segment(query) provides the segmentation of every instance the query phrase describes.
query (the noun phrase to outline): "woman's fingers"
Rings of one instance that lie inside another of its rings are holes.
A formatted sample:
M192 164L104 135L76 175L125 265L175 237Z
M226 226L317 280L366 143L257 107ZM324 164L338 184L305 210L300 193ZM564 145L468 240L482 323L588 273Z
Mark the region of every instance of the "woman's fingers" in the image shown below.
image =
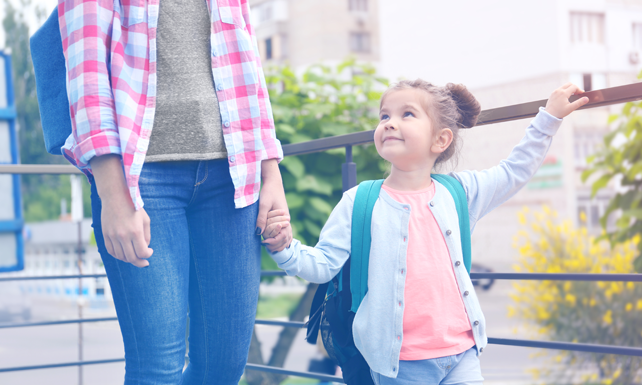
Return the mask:
M131 241L127 242L121 243L122 248L128 262L137 267L144 267L149 265L149 262L146 260L138 258L134 249L133 243Z

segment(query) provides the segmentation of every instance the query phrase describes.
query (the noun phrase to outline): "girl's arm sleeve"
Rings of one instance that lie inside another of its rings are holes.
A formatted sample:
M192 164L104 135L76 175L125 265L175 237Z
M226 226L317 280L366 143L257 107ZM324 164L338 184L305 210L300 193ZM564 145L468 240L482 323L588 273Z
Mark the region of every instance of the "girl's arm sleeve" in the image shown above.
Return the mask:
M242 0L242 11L244 20L246 25L246 29L251 38L254 52L256 68L258 75L258 96L258 100L261 122L262 143L266 152L267 159L276 159L280 162L283 158L283 153L280 141L276 137L275 127L273 115L263 68L261 62L258 46L257 39L251 23L250 8L247 0Z
M531 179L542 163L552 142L552 138L560 127L562 120L555 117L546 112L542 106L536 117L531 121L522 140L512 151L507 159L501 161L499 165L482 171L465 171L451 174L461 182L466 192L469 208L471 232L478 220L495 208L506 201L519 191Z
M319 241L315 247L305 246L299 241L294 239L289 247L280 252L270 253L271 257L277 262L278 266L292 276L296 275L310 282L317 283L324 283L330 281L340 270L350 255L351 249L351 229L353 197L346 192L331 214L321 232Z
M79 168L88 168L90 159L96 156L108 154L122 154L114 101L111 87L109 66L114 14L114 0L91 0L87 1L59 0L58 7L58 17L63 49L67 70L67 93L69 101L74 145L65 150L67 157L74 161Z

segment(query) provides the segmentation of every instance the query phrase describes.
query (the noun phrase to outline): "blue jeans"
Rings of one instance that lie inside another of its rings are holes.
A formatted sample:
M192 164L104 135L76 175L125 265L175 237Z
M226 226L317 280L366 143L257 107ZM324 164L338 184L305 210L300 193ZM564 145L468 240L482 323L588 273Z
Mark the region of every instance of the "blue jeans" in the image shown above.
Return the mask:
M481 374L480 362L477 355L476 348L474 347L466 351L457 355L442 357L433 359L412 361L400 361L397 378L390 378L371 371L375 385L478 385L483 383L483 378Z
M92 187L92 214L96 240L108 277L124 342L126 365L125 384L237 384L245 368L256 312L260 278L260 237L255 235L258 203L242 209L235 209L233 199L234 189L226 160L145 163L140 178L140 187L145 209L151 220L151 247L154 251L147 268L139 268L114 258L106 251L101 225L101 202L93 182ZM186 346L185 338L188 309L190 326L189 345L189 364L183 373Z

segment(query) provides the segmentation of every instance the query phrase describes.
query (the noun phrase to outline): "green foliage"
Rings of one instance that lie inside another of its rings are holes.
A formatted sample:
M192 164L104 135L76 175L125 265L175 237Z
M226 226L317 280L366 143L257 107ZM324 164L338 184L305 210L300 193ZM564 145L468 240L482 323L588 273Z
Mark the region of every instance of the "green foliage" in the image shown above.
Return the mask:
M525 280L513 285L514 291L511 296L515 304L509 308L509 316L519 316L535 331L551 340L617 346L636 347L641 345L640 320L642 316L642 284L630 282L600 282ZM542 212L530 212L526 209L519 213L520 222L524 228L516 235L514 247L520 252L519 264L515 267L516 271L531 273L579 273L602 274L628 274L633 272L633 262L639 254L640 234L612 248L607 242L596 242L585 227L575 229L569 220L560 222L556 213L545 206ZM632 357L571 351L563 351L556 354L553 364L533 373L537 375L546 375L546 383L576 383L581 372L582 383L599 384L627 384L640 383L641 378L642 360L638 357ZM551 381L554 375L559 377L559 381Z
M592 184L592 193L593 197L601 189L605 188L610 181L617 180L625 190L617 192L615 196L610 202L606 211L600 221L605 233L604 237L614 244L620 243L632 238L637 234L642 234L642 115L642 102L629 102L624 105L621 113L610 115L608 124L618 124L617 128L604 137L604 145L598 153L588 159L590 166L582 175L582 180L586 181L591 175L596 174L600 177ZM607 229L607 218L613 214L619 215L614 229ZM634 261L635 271L642 274L642 254ZM637 245L642 252L642 243ZM638 77L642 79L642 71Z
M277 135L283 145L366 130L374 130L378 122L378 109L380 96L388 84L387 80L377 76L373 66L358 64L352 58L334 67L323 65L313 65L298 75L288 66L271 68L266 71L266 80L269 88ZM342 165L345 161L345 149L336 149L323 152L299 156L287 156L280 165L295 237L308 245L316 244L322 227L342 194ZM357 165L358 180L382 178L387 165L376 152L373 144L353 147L353 160Z
M5 33L5 46L11 49L17 122L21 163L28 164L62 164L66 163L62 156L56 156L48 154L45 149L36 93L35 77L30 53L29 42L30 33L25 13L30 11L31 0L21 0L20 9L16 9L10 1L4 0L5 16L2 22ZM23 175L21 178L24 215L26 221L38 221L56 219L60 216L60 199L66 199L70 205L70 184L68 176L48 175ZM84 210L85 216L91 216L91 207L89 197L89 184L85 181L83 186L84 194ZM36 7L35 11L38 19L42 21L46 13L40 8Z

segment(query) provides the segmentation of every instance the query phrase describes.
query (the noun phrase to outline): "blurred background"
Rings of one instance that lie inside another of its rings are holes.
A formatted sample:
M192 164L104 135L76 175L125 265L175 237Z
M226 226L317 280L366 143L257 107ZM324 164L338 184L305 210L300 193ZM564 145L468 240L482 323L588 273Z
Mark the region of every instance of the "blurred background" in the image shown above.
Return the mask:
M544 99L565 82L573 82L588 91L636 83L642 66L642 0L450 0L250 0L253 22L270 91L278 137L285 144L376 128L380 93L396 80L421 78L442 86L449 82L465 84L479 100L483 110ZM633 273L640 264L640 185L641 164L642 138L637 102L575 112L564 121L540 170L523 190L479 222L472 237L473 261L477 272L602 272ZM487 320L489 337L553 340L639 347L642 343L642 284L487 281L478 282L478 293ZM78 359L78 325L1 328L5 324L78 318L78 307L86 318L115 317L108 282L103 278L76 280L0 282L0 368L74 361ZM18 182L24 222L22 250L4 248L0 254L22 254L22 268L6 268L0 277L78 274L78 253L84 274L104 274L92 232L87 181L78 178L76 206L82 196L82 220L72 221L72 183L69 176L23 175ZM491 345L481 357L483 374L487 384L583 383L633 384L642 382L642 362L636 358ZM11 59L13 85L16 109L15 124L20 164L65 164L64 158L45 153L28 40L55 7L56 1L4 0L0 43ZM344 149L286 158L281 165L296 238L313 245L329 213L341 197L341 165L345 160ZM336 374L320 347L305 343L304 332L259 324L256 328L249 362ZM440 171L480 170L497 165L521 139L529 119L466 129L459 158ZM257 318L304 321L314 289L297 278L266 278L262 284ZM116 321L84 324L84 360L119 358L124 354ZM0 384L79 384L77 367L0 373ZM372 145L354 147L358 181L382 177L388 166L377 155ZM122 384L125 363L85 366L82 376L86 384ZM248 371L243 381L250 384L313 384L313 380L265 375ZM264 270L276 270L276 265L264 254ZM1 189L11 190L11 180L2 178Z

